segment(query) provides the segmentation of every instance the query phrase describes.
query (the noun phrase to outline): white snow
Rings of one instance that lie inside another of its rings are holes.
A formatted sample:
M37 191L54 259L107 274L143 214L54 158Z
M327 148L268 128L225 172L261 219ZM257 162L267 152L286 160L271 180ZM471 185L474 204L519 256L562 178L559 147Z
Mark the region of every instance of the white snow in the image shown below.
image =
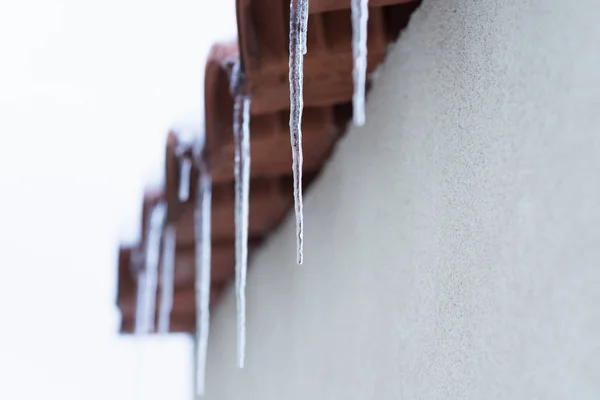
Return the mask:
M236 265L235 267L236 277L237 328L238 367L243 368L245 355L245 293L247 269L248 249L249 205L250 170L250 97L239 93L235 96L234 111L234 124L233 128L234 136L235 158L235 250ZM239 81L239 77L234 78Z
M364 125L365 121L365 93L367 61L367 33L368 11L368 0L352 0L351 5L353 39L352 37L354 66L353 70L354 91L353 96L353 121L355 125L360 126Z
M302 187L302 167L303 163L302 144L302 133L301 126L303 107L303 57L306 51L306 42L308 18L308 0L291 0L290 7L289 70L290 92L290 137L292 149L292 167L294 179L294 192L297 244L297 263L302 265L303 259L303 210Z
M195 143L199 140L203 143L204 137L204 116L197 113L192 113L194 114L178 116L176 122L171 124L170 130L176 134L179 144L182 148Z
M207 350L209 331L210 316L209 312L211 269L211 210L212 184L210 176L206 173L202 172L199 179L195 213L194 217L196 258L196 280L195 284L196 292L196 315L197 355L196 385L198 394L200 395L204 394Z
M176 234L176 229L172 226L167 226L164 232L162 264L161 289L158 328L159 333L165 334L169 332L170 316L173 302L174 280Z

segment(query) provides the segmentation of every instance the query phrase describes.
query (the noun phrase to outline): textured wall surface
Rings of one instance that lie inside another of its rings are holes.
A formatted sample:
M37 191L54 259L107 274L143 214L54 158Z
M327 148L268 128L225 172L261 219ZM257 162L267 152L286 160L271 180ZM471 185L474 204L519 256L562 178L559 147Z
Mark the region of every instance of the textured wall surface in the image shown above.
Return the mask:
M206 399L598 399L600 395L600 23L600 3L596 0L425 0L384 66L368 101L366 127L351 130L306 200L305 266L296 267L293 216L253 259L248 284L248 344L245 370L236 370L235 299L231 292L213 313Z

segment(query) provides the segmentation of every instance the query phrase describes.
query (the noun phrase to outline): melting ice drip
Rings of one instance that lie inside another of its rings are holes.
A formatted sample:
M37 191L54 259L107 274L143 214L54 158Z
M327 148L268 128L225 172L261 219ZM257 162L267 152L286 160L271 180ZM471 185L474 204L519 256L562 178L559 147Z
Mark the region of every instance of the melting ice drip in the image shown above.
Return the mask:
M234 100L233 128L235 155L234 162L235 184L235 255L237 326L237 344L238 366L243 369L245 358L245 319L246 301L245 294L247 270L248 250L249 206L250 164L250 97L244 94L243 82L244 78L241 72L239 61L233 67L231 79L231 89Z
M351 5L352 18L353 44L353 57L354 61L353 74L354 87L353 100L353 120L355 125L360 126L364 125L365 121L365 93L367 62L367 33L368 11L368 0L352 0Z
M170 318L173 300L174 282L175 253L176 239L176 229L172 226L168 226L165 230L163 240L162 274L161 279L161 301L159 311L158 329L160 334L161 333L165 334L169 332Z
M136 316L136 333L141 334L145 334L153 331L155 326L156 299L156 295L158 283L158 267L160 251L160 242L164 225L166 212L166 205L162 202L153 207L149 219L145 251L145 267L143 273L138 278L138 300ZM139 288L143 289L140 294Z
M307 46L308 0L291 0L290 7L289 70L290 92L290 137L292 149L292 166L294 181L294 192L296 223L297 249L297 264L303 264L303 213L302 180L303 157L302 148L302 132L301 127L303 107L303 57L307 50Z
M199 395L203 395L205 388L205 378L207 351L210 317L209 311L211 274L211 214L212 184L210 175L201 169L199 177L195 211L194 216L196 263L196 279L195 283L196 297L196 329L197 351L197 368L196 373L197 391Z

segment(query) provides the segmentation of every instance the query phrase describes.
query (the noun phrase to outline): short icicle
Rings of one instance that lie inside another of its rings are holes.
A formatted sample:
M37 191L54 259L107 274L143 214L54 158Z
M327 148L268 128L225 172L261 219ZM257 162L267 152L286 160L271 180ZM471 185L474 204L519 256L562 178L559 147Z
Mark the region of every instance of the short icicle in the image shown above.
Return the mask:
M146 240L145 255L145 265L143 277L144 288L142 302L141 319L139 329L142 334L153 332L155 328L156 298L158 283L158 268L160 252L160 244L165 220L166 210L166 205L162 202L153 207L150 213Z
M353 101L353 121L355 125L360 126L364 125L365 121L365 104L366 82L367 58L367 35L368 9L368 0L352 0L351 6L352 18L352 26L353 36L352 40L353 48L353 80L354 84Z
M353 99L353 121L355 125L360 126L364 125L365 121L365 103L366 81L367 59L367 33L368 11L368 0L352 0L351 4L352 26L353 36L352 40L353 46L353 58L354 62L353 73L354 88Z
M211 212L212 184L210 175L206 171L201 171L198 183L198 189L194 217L195 239L196 263L196 279L195 283L196 299L196 325L197 359L196 382L198 395L203 395L205 388L205 379L210 317L209 311L211 276Z
M176 242L176 230L174 226L169 226L164 230L163 245L162 267L161 286L161 290L158 326L159 333L164 334L169 333L170 323L170 316L172 308L174 285L175 252Z
M137 273L137 290L136 305L135 324L134 331L136 335L145 334L144 329L144 316L146 309L144 303L146 283L146 273L142 270Z
M294 181L294 193L296 224L297 252L297 264L303 264L303 213L302 180L303 157L302 148L302 131L301 127L303 108L303 57L306 52L306 42L308 18L308 0L291 0L290 6L289 69L290 93L290 137L292 149L292 166Z
M190 181L192 162L187 158L181 159L180 176L180 181L179 186L178 197L180 202L185 202L189 199Z
M243 78L238 63L234 67L232 78L232 91L235 99L234 106L233 128L235 155L234 161L235 185L235 256L237 319L237 345L238 367L243 369L245 358L245 340L246 300L245 295L248 253L249 203L250 169L250 98L243 93Z
M299 31L301 32L300 39L302 42L302 54L306 56L307 50L307 29L309 9L309 5L308 0L304 0L299 3L297 7L301 7L300 10L301 17L300 22L301 23Z

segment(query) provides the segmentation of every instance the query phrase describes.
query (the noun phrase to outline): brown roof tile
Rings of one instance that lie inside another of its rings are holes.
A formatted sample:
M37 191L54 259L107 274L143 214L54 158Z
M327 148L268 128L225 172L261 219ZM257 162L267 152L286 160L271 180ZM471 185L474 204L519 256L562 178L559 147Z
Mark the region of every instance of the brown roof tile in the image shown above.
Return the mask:
M277 226L293 206L291 175L291 153L288 122L289 112L288 59L289 1L255 0L237 0L237 11L240 49L234 44L221 44L214 46L208 58L205 75L206 139L205 150L213 183L212 234L212 284L211 304L218 299L224 287L234 274L233 151L233 100L230 90L230 69L240 55L246 78L246 91L251 95L251 173L249 238L251 251ZM305 58L304 93L305 108L303 120L305 187L309 185L329 156L351 116L352 70L350 0L311 0L308 30L308 52ZM189 200L181 203L178 198L181 160L192 157L192 147L179 141L176 133L170 133L167 140L165 159L165 193L147 193L144 199L142 232L146 232L146 220L152 205L164 199L168 206L167 220L177 228L177 241L174 303L171 319L171 332L192 332L195 328L193 219L195 190L198 171L193 167ZM400 0L371 0L368 33L368 70L372 71L383 60L389 42L395 39L420 1ZM138 248L121 248L119 255L118 305L123 315L121 332L132 332L135 311L136 285L133 275L143 262L135 259L146 241L144 233Z

